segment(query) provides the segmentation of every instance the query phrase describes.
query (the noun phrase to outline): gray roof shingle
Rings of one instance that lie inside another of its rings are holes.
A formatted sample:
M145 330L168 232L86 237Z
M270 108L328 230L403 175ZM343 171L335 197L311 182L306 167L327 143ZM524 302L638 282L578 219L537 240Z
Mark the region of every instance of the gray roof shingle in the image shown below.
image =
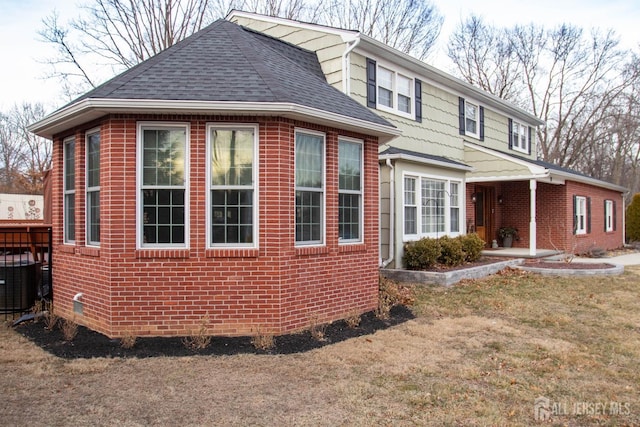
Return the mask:
M75 100L71 104L87 98L169 100L205 101L264 103L292 103L386 126L395 127L387 121L327 83L315 53L240 26L225 20L218 20L200 31L117 76Z

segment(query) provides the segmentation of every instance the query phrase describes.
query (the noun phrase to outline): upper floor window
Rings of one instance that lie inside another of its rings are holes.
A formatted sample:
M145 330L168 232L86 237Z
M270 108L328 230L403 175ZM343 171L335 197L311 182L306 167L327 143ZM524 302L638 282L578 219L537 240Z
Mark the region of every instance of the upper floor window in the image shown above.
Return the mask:
M362 205L363 183L362 142L348 140L339 138L339 173L338 206L339 218L338 222L339 232L339 238L341 242L358 242L362 241L362 236L363 212Z
M75 240L75 138L70 138L64 141L63 146L63 191L64 195L63 204L63 230L65 243L73 243Z
M322 244L324 232L325 180L325 139L324 134L307 131L297 131L295 135L295 236L296 244Z
M529 154L531 153L530 146L530 128L526 126L519 122L509 119L509 147L514 150Z
M139 188L138 192L139 202L138 231L139 247L187 247L188 212L187 187L188 178L187 169L187 153L189 126L185 124L166 124L140 123L138 129L138 142L139 146L138 167L139 174L138 181Z
M422 121L422 91L421 81L413 78L402 72L391 67L379 65L373 60L367 57L367 106L396 114L419 121Z
M257 126L240 125L236 126L217 126L211 125L208 132L209 166L209 193L210 215L209 245L214 246L239 246L254 247L257 241L257 228L256 151Z
M87 244L92 245L99 245L100 241L100 131L96 130L86 134L86 216Z
M484 107L460 97L459 100L459 134L469 136L480 140L484 140Z

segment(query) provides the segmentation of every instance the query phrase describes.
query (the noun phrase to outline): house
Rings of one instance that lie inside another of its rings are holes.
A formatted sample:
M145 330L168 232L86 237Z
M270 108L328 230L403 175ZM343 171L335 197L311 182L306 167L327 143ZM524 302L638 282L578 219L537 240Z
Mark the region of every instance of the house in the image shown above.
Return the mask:
M400 133L392 124L328 84L315 53L239 26L222 19L98 87L32 125L30 130L53 141L52 204L55 312L111 337L154 335L189 335L203 327L209 335L282 334L377 308L379 249L378 147Z
M517 228L519 234L514 246L526 249L529 256L539 256L540 248L577 253L595 248L612 249L623 245L623 213L625 188L605 182L537 160L536 131L545 123L533 115L503 100L358 32L237 11L232 11L226 19L315 52L328 82L395 125L402 131L402 135L380 146L381 244L381 266L401 268L404 243L424 237L454 236L474 231L488 244L502 244L497 231L503 227Z

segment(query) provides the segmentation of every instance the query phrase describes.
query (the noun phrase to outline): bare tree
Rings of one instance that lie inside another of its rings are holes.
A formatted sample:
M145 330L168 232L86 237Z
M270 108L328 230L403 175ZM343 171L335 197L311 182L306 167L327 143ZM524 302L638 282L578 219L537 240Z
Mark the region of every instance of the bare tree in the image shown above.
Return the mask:
M318 6L310 1L306 2L303 0L290 0L286 1L280 0L213 0L213 15L221 18L226 16L233 10L239 10L288 19L301 20L311 22L315 22L315 18Z
M546 126L537 130L538 154L545 160L599 177L607 175L593 166L618 162L625 165L621 159L615 160L615 156L628 156L627 139L631 130L626 128L624 136L621 132L623 122L628 124L628 99L632 86L638 79L638 68L628 64L629 52L618 49L618 41L613 31L593 31L587 35L582 29L566 24L549 30L533 24L506 29L486 26L479 19L472 17L458 27L450 39L451 47L448 52L462 78L471 83L517 104L545 121ZM617 167L617 177L607 177L615 181L622 180L622 167Z
M0 191L13 193L18 192L33 194L40 194L43 189L45 172L51 168L51 142L31 133L27 129L28 125L44 117L44 107L40 104L30 104L26 103L19 106L14 106L7 114L0 114Z
M415 0L330 0L321 4L318 22L330 26L346 29L356 30L381 42L401 51L412 55L419 59L425 59L432 49L440 33L443 22L443 18L433 4L427 1Z
M514 44L509 41L506 30L486 25L480 17L472 15L460 23L456 31L451 35L448 45L448 55L463 78L470 83L486 91L502 98L515 101L519 93L517 86L520 81L521 67L517 60Z
M200 29L212 19L210 0L94 0L91 4L84 6L84 14L65 25L60 23L55 12L43 20L44 27L39 33L44 40L54 45L57 50L56 55L47 61L53 67L52 76L62 79L68 95L93 87L103 79L124 69L129 68L169 47ZM96 76L99 62L112 70L105 76Z

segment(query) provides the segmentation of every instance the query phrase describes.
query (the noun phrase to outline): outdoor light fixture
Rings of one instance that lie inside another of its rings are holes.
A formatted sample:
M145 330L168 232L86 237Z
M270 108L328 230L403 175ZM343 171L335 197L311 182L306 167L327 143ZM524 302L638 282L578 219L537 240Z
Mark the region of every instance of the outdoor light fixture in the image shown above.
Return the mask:
M503 200L502 195L498 195L498 200L497 198L498 204L502 204L503 202Z
M473 193L471 197L471 199L472 203L476 203L477 198L476 197L476 193Z

